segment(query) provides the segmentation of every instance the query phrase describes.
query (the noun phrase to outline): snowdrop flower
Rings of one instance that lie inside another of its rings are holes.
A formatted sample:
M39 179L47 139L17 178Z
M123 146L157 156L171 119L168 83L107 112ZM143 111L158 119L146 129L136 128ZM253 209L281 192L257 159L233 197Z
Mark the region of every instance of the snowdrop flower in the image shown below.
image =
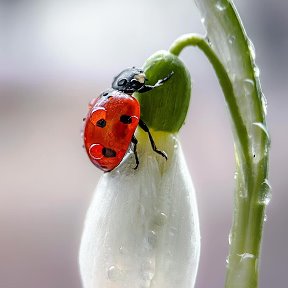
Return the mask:
M186 116L188 105L172 105L172 109L176 113L164 115L172 124L163 129L167 122L163 121L152 123L161 113L165 113L165 103L160 99L151 109L159 110L156 116L144 120L152 127L151 131L158 148L165 151L168 155L168 161L153 151L146 133L138 130L136 135L139 141L138 148L138 154L140 162L138 169L134 171L135 163L134 157L131 152L118 167L111 172L103 174L96 188L94 197L87 214L80 249L80 271L84 288L193 288L198 266L200 247L200 237L197 207L194 189L177 134ZM175 74L173 81L166 81L172 87L159 88L158 92L170 96L177 97L173 90L178 78L188 77L186 69L177 67L183 65L177 57L170 55L163 51L157 53L147 60L145 70L149 75L150 67L158 70L157 77L167 74L167 69L173 69ZM190 77L188 81L180 82L182 89L186 89L190 98ZM145 107L146 103L139 99L141 106ZM178 106L182 109L183 114L177 112ZM158 69L157 62L162 68ZM156 125L163 125L161 129ZM176 118L182 120L172 121Z

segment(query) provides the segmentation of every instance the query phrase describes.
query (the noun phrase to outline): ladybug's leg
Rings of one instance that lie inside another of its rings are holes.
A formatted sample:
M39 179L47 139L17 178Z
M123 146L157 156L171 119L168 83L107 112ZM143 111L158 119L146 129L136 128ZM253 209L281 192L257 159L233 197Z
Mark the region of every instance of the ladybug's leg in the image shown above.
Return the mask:
M158 86L164 85L162 84L171 78L171 77L174 73L174 71L172 71L169 75L162 79L158 80L156 84L154 85L146 85L142 86L138 91L137 89L137 92L142 93L152 90L155 88L160 87Z
M144 131L148 133L149 138L153 151L154 151L159 154L167 160L168 159L167 154L163 151L158 150L155 143L153 138L150 132L148 127L143 120L139 119L139 125Z
M131 140L131 141L134 145L134 147L133 152L135 157L136 165L134 168L136 170L138 167L139 163L138 154L137 156L137 152L136 148L137 150L137 145L138 141L134 135L133 136Z

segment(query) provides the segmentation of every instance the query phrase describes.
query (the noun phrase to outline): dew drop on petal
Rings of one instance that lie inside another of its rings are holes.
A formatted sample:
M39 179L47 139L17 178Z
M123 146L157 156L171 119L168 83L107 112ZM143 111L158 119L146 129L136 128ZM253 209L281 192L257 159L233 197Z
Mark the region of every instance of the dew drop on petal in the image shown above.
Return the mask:
M128 249L124 246L120 246L119 250L120 254L124 255L128 253Z
M153 249L156 246L157 242L157 236L155 232L156 231L151 231L153 230L149 231L147 238L148 243Z
M154 278L155 270L155 261L154 261L151 259L146 259L142 264L141 270L142 274L142 278L145 280L152 280L153 276Z
M155 219L155 223L157 226L161 226L165 225L165 224L167 221L167 216L164 212L160 212L156 217Z
M120 269L117 267L113 265L108 268L107 273L109 280L113 281L117 281L117 280L121 279L122 274Z
M177 228L173 226L172 226L169 231L169 235L172 237L174 237L177 233Z

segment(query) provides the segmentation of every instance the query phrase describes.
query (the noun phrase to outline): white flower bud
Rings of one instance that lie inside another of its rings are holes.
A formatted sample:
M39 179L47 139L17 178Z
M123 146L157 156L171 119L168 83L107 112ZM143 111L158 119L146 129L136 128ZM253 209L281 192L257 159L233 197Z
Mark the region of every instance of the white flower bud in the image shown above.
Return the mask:
M176 136L166 133L152 132L158 148L167 152L168 156L168 161L154 152L151 147L146 135L138 135L141 139L138 152L140 163L138 169L134 170L135 162L133 154L129 155L127 160L113 171L103 175L97 186L93 200L87 214L80 251L80 269L84 288L193 288L198 266L200 247L200 237L197 207L193 185L187 168L182 150Z

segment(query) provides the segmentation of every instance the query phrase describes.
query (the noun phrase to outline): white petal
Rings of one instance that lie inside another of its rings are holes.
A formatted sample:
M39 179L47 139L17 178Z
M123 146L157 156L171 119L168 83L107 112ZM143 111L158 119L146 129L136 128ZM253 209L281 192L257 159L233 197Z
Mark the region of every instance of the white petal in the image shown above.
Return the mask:
M164 144L170 158L167 162L155 153L149 143L139 152L140 164L137 170L131 169L135 164L133 156L116 170L103 175L96 188L95 195L87 214L80 250L80 269L84 288L190 288L194 286L198 264L200 248L200 238L197 207L194 190L192 183L179 142L175 137L166 135L158 146L162 148Z

